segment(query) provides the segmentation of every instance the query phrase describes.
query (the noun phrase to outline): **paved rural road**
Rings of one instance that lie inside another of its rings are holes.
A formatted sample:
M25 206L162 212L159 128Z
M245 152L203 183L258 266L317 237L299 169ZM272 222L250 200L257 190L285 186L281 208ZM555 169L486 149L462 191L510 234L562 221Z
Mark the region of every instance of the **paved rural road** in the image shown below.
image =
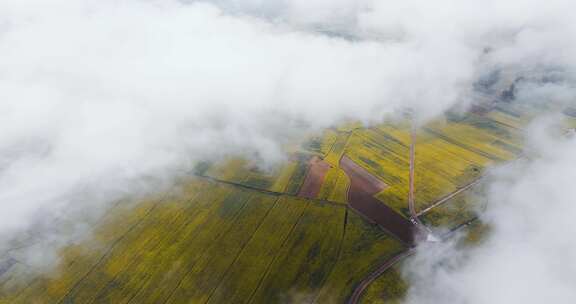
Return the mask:
M350 298L347 304L356 304L367 287L387 270L399 261L411 255L415 252L415 248L412 248L399 254L391 258L386 261L381 265L373 272L363 279L360 283L356 288Z

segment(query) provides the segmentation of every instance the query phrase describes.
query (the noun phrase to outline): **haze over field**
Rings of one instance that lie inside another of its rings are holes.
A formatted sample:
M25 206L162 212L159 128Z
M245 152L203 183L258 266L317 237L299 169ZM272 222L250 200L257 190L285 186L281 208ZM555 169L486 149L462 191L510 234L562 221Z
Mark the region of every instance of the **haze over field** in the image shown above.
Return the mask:
M454 243L425 245L404 270L412 285L406 303L508 303L512 302L539 303L546 301L569 303L576 300L576 269L571 261L576 257L576 247L571 239L576 230L573 218L576 213L574 188L571 184L576 176L575 168L576 138L560 139L550 133L550 126L558 121L560 117L548 117L528 129L530 160L524 159L497 169L490 174L490 182L487 193L488 208L482 215L482 220L490 225L491 231L488 238L477 248L460 251Z
M454 107L464 109L474 101L497 98L484 86L500 72L502 82L517 80L515 97L520 102L562 105L573 102L576 55L576 25L571 15L576 6L569 0L464 1L289 0L185 1L163 0L5 0L0 2L0 229L0 249L5 251L29 231L34 231L34 245L19 258L32 265L53 265L58 247L85 237L93 221L113 202L124 197L160 191L191 169L200 160L238 153L271 165L285 158L282 144L349 119L374 124L409 107L422 122ZM573 191L576 140L545 132L556 117L543 119L528 130L528 159L497 169L488 179L487 210L481 217L494 228L488 240L477 249L462 251L449 244L423 246L405 273L413 284L406 301L413 303L540 303L549 299L568 303L576 301L575 245L571 239L576 226L571 219L576 213Z

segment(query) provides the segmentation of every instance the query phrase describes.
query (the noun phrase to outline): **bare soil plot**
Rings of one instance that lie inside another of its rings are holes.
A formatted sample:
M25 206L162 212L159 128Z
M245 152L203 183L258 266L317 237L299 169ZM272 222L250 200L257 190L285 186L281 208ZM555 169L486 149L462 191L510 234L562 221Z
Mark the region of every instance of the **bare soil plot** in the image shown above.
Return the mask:
M348 194L349 205L358 212L368 219L393 235L407 245L413 245L416 228L411 222L374 197L375 194L383 190L386 186L384 183L356 164L349 158L345 156L343 156L340 162L341 167L349 177L351 181L350 188Z
M310 159L308 166L309 166L308 172L298 194L299 197L310 198L316 198L320 191L321 187L324 182L325 177L330 168L331 168L329 164L318 157L316 155Z

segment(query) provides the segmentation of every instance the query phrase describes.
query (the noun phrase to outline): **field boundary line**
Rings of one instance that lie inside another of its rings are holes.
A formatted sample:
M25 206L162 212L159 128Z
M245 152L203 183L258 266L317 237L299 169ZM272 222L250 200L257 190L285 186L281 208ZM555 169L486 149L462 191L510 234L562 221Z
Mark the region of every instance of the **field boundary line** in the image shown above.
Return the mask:
M258 188L234 182L219 179L208 176L202 175L196 175L197 177L214 182L219 183L226 184L232 186L266 194L276 196L283 196L295 198L301 200L313 201L313 202L329 204L338 207L342 208L346 208L347 204L337 202L333 201L314 198L305 198L295 195L283 192L279 192Z
M119 237L107 248L105 252L80 279L76 281L72 287L68 291L58 302L60 304L78 287L80 283L81 283L95 270L98 265L104 261L104 259L110 255L115 247L132 231L138 226L146 220L151 214L159 205L164 199L163 197L162 199L154 203L154 205L147 210L146 214L135 223L133 224Z
M105 286L101 288L95 296L89 303L94 303L102 293L102 290L105 290L117 277L121 275L121 273L126 271L133 267L136 262L137 261L133 260L114 276ZM200 192L196 192L192 198L186 199L181 202L185 204L194 202L200 195ZM133 297L135 297L139 292L146 284L150 278L149 275L146 280L144 280L136 293L131 297L127 303L129 303ZM163 238L152 247L155 248L161 245L170 239L168 238ZM177 216L171 222L171 224L175 223L178 219L185 216L182 212L179 212ZM184 229L187 225L187 223L183 223L177 230L180 231ZM182 207L182 211L190 209L190 205L186 206L186 205ZM154 258L160 254L158 251L154 256Z
M457 195L467 190L468 190L479 183L482 179L482 177L480 177L464 186L459 188L451 193L445 196L431 205L420 211L417 214L418 217L423 215L427 213L431 210L445 203Z
M248 204L252 194L248 193L248 197L243 201L243 205L237 211L233 218L233 222L227 227L224 230L221 234L217 236L206 250L199 255L189 267L189 268L180 279L176 285L168 295L168 297L162 303L169 303L172 297L175 293L180 287L183 282L190 274L194 269L196 263L207 255L209 250L213 248L224 236L228 234L233 227L241 213ZM223 203L229 195L233 195L232 191L225 196Z
M281 250L285 245L288 240L301 220L303 216L307 210L310 204L310 201L307 201L305 206L300 214L294 223L278 248L274 256L267 266L265 271L246 303L252 303L253 299L257 292L260 288L263 282L268 276L270 272L271 267L276 261Z
M209 303L212 297L217 290L221 285L234 265L242 254L247 246L252 240L263 224L267 217L268 217L272 210L277 204L281 197L277 197L272 205L268 209L265 214L259 222L256 228L249 238L242 246L231 263L226 269L223 274L220 281L213 289L210 293L205 303Z
M344 212L344 216L343 231L340 240L339 244L336 258L330 270L323 280L318 291L310 303L317 303L318 298L320 297L321 293L324 288L324 286L338 264L340 262L346 234L348 218L348 208L346 208Z

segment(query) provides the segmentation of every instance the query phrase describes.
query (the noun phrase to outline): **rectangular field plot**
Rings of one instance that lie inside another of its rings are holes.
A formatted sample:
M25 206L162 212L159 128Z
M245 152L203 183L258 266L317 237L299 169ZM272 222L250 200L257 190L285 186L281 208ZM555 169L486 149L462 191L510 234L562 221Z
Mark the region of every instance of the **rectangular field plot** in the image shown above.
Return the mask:
M339 166L339 162L346 149L351 132L338 132L337 136L330 149L324 158L324 160L332 166L337 167Z
M345 232L336 263L319 292L315 295L316 303L345 303L355 287L363 278L374 270L378 265L405 250L399 241L385 233L377 227L366 222L358 215L353 212L349 212Z
M350 186L350 181L348 177L342 169L333 167L329 170L325 177L318 196L318 199L322 200L326 200L345 204L348 200L347 196L348 190Z
M377 128L367 129L355 130L346 149L346 155L356 163L386 184L386 188L375 196L377 198L400 214L408 215L407 201L409 182L409 140L407 143L406 135L409 139L409 131L402 126L383 125Z

